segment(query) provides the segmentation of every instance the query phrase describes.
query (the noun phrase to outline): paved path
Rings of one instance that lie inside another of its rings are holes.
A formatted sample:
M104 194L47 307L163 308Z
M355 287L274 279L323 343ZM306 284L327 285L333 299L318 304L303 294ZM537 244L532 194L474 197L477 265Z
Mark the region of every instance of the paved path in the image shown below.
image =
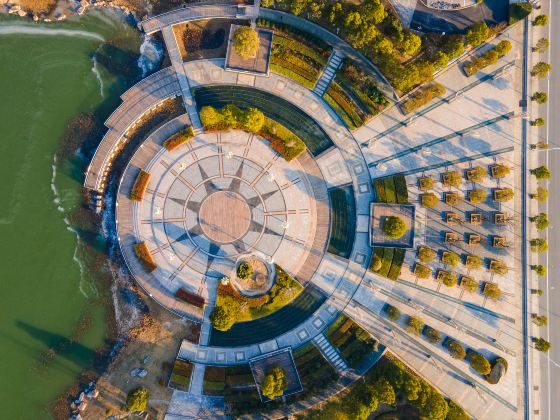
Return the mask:
M344 372L349 368L346 362L342 357L339 352L327 339L323 334L318 334L313 340L321 352L330 363L334 367L340 372Z
M314 90L319 96L323 96L331 82L334 78L338 69L339 69L342 63L344 56L336 49L334 49L329 58L327 65L323 70L320 77L315 86Z

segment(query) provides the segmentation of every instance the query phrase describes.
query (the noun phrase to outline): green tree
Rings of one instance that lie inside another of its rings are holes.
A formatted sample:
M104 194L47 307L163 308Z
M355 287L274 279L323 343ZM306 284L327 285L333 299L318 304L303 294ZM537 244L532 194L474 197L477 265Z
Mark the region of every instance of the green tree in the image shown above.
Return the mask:
M458 254L455 253L450 251L447 251L442 254L442 262L453 268L457 267L461 260Z
M534 223L535 223L537 229L540 230L544 230L548 228L549 226L549 220L547 214L548 213L540 213L536 216L530 217L529 220Z
M478 22L473 25L467 32L467 41L471 46L476 47L481 44L485 41L490 37L490 30L485 22Z
M404 221L401 217L395 216L389 216L384 219L383 225L383 231L384 235L390 238L397 239L402 237L406 233L407 229L406 225Z
M466 352L463 346L457 341L453 339L448 339L445 344L445 346L449 352L451 356L455 359L461 360L465 358L466 356Z
M491 369L491 366L488 360L480 353L472 352L469 356L470 366L476 371L482 375L486 375L490 373Z
M390 405L394 405L396 400L394 388L388 380L384 379L380 379L374 384L374 388L376 392L377 398L380 403Z
M503 188L495 189L494 192L494 200L500 202L506 202L512 200L514 197L514 191L512 188L508 187L507 188Z
M418 69L415 64L408 64L397 69L393 81L394 87L404 93L408 92L411 88L418 84L420 80L420 77Z
M204 106L200 111L199 115L203 126L208 129L215 128L223 122L223 118L221 114L214 108L210 106Z
M438 52L437 50L432 58L432 62L436 70L440 70L444 69L447 65L449 61L449 57L445 52L438 50Z
M439 202L439 200L438 196L434 193L430 192L430 193L423 194L421 197L421 204L425 207L432 208L436 206Z
M506 55L510 52L512 48L512 43L508 40L501 40L496 46L496 52L498 53L499 57L502 57Z
M510 172L511 171L510 167L507 166L503 164L497 164L492 167L491 172L492 176L495 178L503 178L507 176Z
M445 420L470 420L470 416L467 415L462 407L457 404L454 401L450 400L448 402L448 411Z
M278 367L272 367L266 374L262 384L262 395L266 397L271 400L282 396L287 386L287 381L285 372L282 368Z
M428 263L433 261L437 255L436 251L430 248L425 246L421 246L418 250L418 256L419 260L425 263Z
M363 0L358 7L358 9L363 17L364 21L370 24L377 24L383 21L387 14L383 5L380 0Z
M349 31L354 31L360 28L364 23L364 21L361 14L357 11L353 11L349 13L348 13L345 18L343 24L345 29Z
M536 350L543 352L548 352L551 346L551 343L546 340L542 338L537 338L533 337L532 340L534 344Z
M373 43L379 36L379 31L375 26L363 25L357 29L351 31L347 36L348 41L354 48L358 49L362 49L367 46Z
M550 71L552 67L549 63L543 62L542 61L537 63L532 67L531 74L533 77L542 78L546 77Z
M237 268L237 277L241 279L247 279L253 276L253 267L247 262L241 262Z
M485 201L487 197L487 191L483 189L477 188L474 189L470 191L469 192L469 200L470 202L475 204L479 204Z
M547 102L548 98L548 96L546 92L536 92L532 95L531 99L539 104L543 104Z
M405 376L402 387L402 391L404 395L409 401L413 401L417 400L422 389L421 383L419 379L416 375L406 372L405 371Z
M539 238L535 238L530 240L530 245L532 253L533 252L542 253L547 251L548 249L548 243L547 239Z
M532 265L530 266L531 270L535 271L538 276L545 276L547 271L545 266L540 264L538 265Z
M420 37L413 33L408 31L403 33L402 42L400 46L407 55L414 56L418 52L421 46L422 42Z
M447 403L441 394L437 393L439 392L432 391L428 397L423 408L420 410L423 417L432 420L444 420L446 417L448 411L448 407Z
M420 318L415 316L409 316L407 320L407 331L412 334L419 336L424 325L424 321Z
M449 59L454 59L458 57L464 53L464 37L461 35L453 35L448 38L442 46L442 51L448 55Z
M440 342L442 338L441 333L437 330L429 326L426 326L423 331L424 336L427 338L430 343L435 344Z
M548 179L551 177L551 173L549 168L548 167L544 165L534 169L530 169L530 173L535 176L537 180L541 180Z
M466 259L465 264L466 268L473 270L477 270L481 268L483 265L483 261L479 256L473 255L469 255Z
M540 118L540 117L530 122L530 125L533 126L537 127L544 126L545 122L544 118Z
M541 53L546 51L549 47L550 46L550 42L548 38L540 38L537 42L534 48L533 49L534 52L539 52Z
M330 23L336 26L340 25L344 11L342 5L343 4L339 2L335 2L331 7L329 11L329 16L328 18Z
M416 65L418 71L419 77L419 83L427 83L433 80L433 75L435 71L434 65L428 61L424 60L425 61L419 61Z
M534 21L534 26L544 26L548 24L548 19L549 21L548 15L542 14L536 17Z
M469 181L479 183L483 182L487 177L487 171L484 167L480 166L476 166L468 170L468 177L467 177Z
M262 128L264 124L265 119L264 115L261 111L256 108L250 108L244 113L243 120L243 127L249 131L258 133Z
M309 6L310 14L310 18L313 20L319 20L322 16L326 5L325 1L312 1Z
M497 284L493 283L486 283L484 287L483 292L487 297L494 300L498 300L500 298L501 294L501 290Z
M386 307L386 311L388 315L389 319L390 319L396 322L400 319L401 313L399 309L393 306L389 305Z
M235 308L229 306L221 305L217 305L212 311L210 315L210 320L214 328L221 331L228 331L236 321L236 312Z
M394 48L393 44L390 39L382 36L376 36L371 45L372 49L377 53L381 55L394 55Z
M125 410L129 412L141 412L146 410L148 405L149 393L147 389L143 387L139 387L129 392L126 399Z
M255 57L259 48L259 38L257 33L255 29L245 26L243 26L236 29L234 33L232 43L235 51L242 59L247 59Z
M432 269L428 266L420 263L416 263L414 269L414 275L421 279L426 279L430 277L432 273Z
M538 187L536 193L532 193L530 194L530 198L535 199L540 202L546 202L548 198L548 190L544 188L540 187Z
M543 316L539 316L535 314L533 314L533 318L532 316L533 321L537 326L542 327L547 325L548 324L548 320L547 316L541 315Z
M304 11L305 11L309 3L309 0L291 0L290 5L290 12L295 15L298 16Z

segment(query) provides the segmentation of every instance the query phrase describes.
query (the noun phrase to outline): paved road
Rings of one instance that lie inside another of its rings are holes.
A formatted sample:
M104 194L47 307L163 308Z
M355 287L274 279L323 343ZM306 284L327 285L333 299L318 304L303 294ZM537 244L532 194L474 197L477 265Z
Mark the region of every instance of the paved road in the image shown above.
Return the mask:
M546 164L553 170L553 177L548 184L549 194L549 202L539 210L548 213L552 228L548 230L549 248L548 255L541 257L541 264L548 264L548 277L545 284L541 282L544 293L541 298L540 309L542 313L547 313L549 321L548 327L541 332L541 336L548 336L547 340L552 343L552 347L547 357L541 355L541 402L540 413L542 419L557 419L560 412L560 367L554 363L560 364L560 311L558 302L560 302L560 286L557 282L557 275L560 264L558 260L560 255L560 150L552 150L540 153L541 162ZM557 2L548 0L543 3L543 13L549 14L550 20L549 33L548 37L551 42L548 60L551 64L553 69L551 75L548 80L544 80L539 83L539 91L549 91L549 100L545 117L548 123L548 127L543 127L539 133L542 138L547 138L551 148L560 147L560 123L558 118L560 110L560 101L558 97L560 86L558 78L560 74L560 6ZM544 114L545 109L542 105L540 115ZM541 59L547 59L546 54L541 54Z

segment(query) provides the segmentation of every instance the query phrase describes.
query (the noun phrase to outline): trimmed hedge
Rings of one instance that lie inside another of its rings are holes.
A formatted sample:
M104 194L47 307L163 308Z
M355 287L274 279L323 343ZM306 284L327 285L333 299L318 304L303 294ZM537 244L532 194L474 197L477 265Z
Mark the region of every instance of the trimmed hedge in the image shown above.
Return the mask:
M140 170L140 171L131 190L129 198L134 201L141 201L147 188L148 183L150 178L150 174L144 170Z
M377 202L385 203L387 202L385 190L384 185L384 183L382 179L378 179L376 180L375 181L375 187L377 198Z
M163 142L163 146L169 151L173 151L181 145L186 143L191 140L194 136L194 132L191 126L190 126L180 131L168 139Z
M385 191L386 202L392 204L397 203L397 198L395 189L395 185L393 177L389 177L383 179Z
M136 255L142 264L145 270L150 273L154 271L158 267L154 260L145 242L141 242L134 245L134 251Z
M398 204L409 204L408 197L408 192L405 175L394 175L393 178L395 189L397 201Z
M384 250L383 251L382 265L380 269L377 273L383 276L383 277L387 277L390 270L395 248L380 248Z
M175 292L176 297L194 306L201 308L204 306L205 302L204 298L200 296L190 292L182 288L180 288Z
M406 250L401 248L395 248L390 269L387 278L396 281L400 275L402 266L406 255Z

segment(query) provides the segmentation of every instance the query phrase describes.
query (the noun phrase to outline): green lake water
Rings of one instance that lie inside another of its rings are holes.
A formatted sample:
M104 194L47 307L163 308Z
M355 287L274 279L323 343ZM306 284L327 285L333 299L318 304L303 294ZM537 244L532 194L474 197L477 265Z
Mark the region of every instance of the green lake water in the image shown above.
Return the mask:
M66 221L68 213L80 203L81 178L68 162L55 161L55 155L67 124L76 114L114 105L126 82L101 65L94 66L93 56L104 42L111 42L123 51L138 53L141 41L139 33L111 14L95 12L73 21L60 24L43 25L5 17L0 18L0 203L0 279L2 287L0 294L0 400L2 404L2 419L29 419L50 418L49 403L77 379L80 372L92 366L93 350L104 342L106 335L106 310L102 305L90 303L97 292L93 274L81 270L79 240ZM85 315L92 319L91 326L79 342L68 346L38 371L39 361L48 348L55 346L71 334L80 318Z

